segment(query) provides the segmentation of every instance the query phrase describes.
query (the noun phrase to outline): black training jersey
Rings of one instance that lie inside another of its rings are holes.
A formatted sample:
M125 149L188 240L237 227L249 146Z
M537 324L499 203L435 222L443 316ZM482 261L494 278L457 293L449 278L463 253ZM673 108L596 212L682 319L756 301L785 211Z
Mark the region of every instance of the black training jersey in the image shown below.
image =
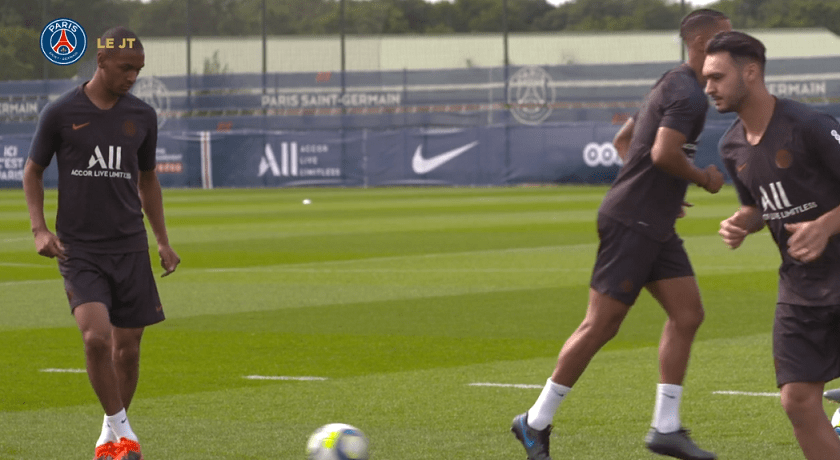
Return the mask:
M138 190L138 171L154 170L157 138L156 114L150 106L131 94L123 95L111 109L103 110L95 106L84 92L82 85L66 93L43 109L31 147L30 160L43 167L47 167L55 154L59 172L56 233L64 244L97 253L116 253L148 250L148 246Z
M747 141L741 119L736 120L720 140L719 149L725 166L732 178L742 205L758 207L780 251L782 260L779 272L779 302L793 305L816 306L840 305L840 237L831 238L825 251L819 259L806 264L793 259L787 252L788 233L783 224L813 220L840 205L840 124L830 115L818 112L803 104L788 99L778 99L771 119L758 145L752 146Z
M683 149L686 155L693 161L697 141L704 126L708 100L693 71L688 65L684 64L663 75L646 97L639 112L634 116L635 124L625 164L620 171L601 205L599 212L640 231L654 239L664 241L675 233L674 226L686 194L688 182L654 166L651 157L651 150L659 127L666 127L681 132L688 139Z

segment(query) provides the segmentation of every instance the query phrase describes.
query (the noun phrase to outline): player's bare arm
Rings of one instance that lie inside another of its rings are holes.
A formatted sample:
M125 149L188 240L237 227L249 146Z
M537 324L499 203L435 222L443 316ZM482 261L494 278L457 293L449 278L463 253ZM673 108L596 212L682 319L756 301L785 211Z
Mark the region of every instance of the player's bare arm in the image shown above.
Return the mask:
M725 244L732 249L738 248L749 234L754 233L760 230L764 227L764 223L761 212L757 207L751 206L741 206L742 207L730 217L720 223L720 229L718 233L722 238Z
M614 137L613 144L619 157L620 157L622 161L626 162L626 156L629 150L631 140L635 125L634 119L632 117L627 120Z
M140 171L139 176L138 190L142 206L156 239L158 246L158 251L161 258L161 265L165 271L162 276L167 276L174 272L180 262L180 258L170 245L166 228L165 223L161 188L155 170Z
M830 238L840 232L840 205L813 221L802 222L785 224L785 229L792 234L788 240L788 253L797 260L807 263L817 259L822 254L826 247Z
M57 257L61 260L65 258L64 248L59 238L48 229L44 215L44 197L43 176L44 168L28 159L24 169L23 185L28 209L30 215L31 227L35 241L36 249L39 255L51 258Z
M715 165L710 165L703 169L695 167L681 149L686 142L686 136L679 131L665 127L659 127L651 151L651 159L655 166L670 174L696 184L700 186L711 193L717 193L725 182L722 174Z

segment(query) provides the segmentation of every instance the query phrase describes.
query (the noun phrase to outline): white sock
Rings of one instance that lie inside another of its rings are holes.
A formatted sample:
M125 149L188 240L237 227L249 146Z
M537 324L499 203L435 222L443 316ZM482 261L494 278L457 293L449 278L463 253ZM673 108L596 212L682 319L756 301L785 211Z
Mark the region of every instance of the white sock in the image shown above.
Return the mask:
M106 420L109 427L114 433L117 439L126 438L134 441L138 441L138 438L132 430L128 421L125 409L123 409L116 414L109 416L106 415Z
M109 442L116 442L117 440L115 435L108 425L107 414L103 418L103 424L101 434L96 444L98 446L105 444Z
M661 433L669 433L677 431L681 428L681 424L679 414L679 408L683 389L681 385L663 384L658 384L652 426Z
M571 388L555 383L549 378L539 397L528 413L527 421L529 426L539 431L543 430L550 425L557 410L567 395L571 390Z

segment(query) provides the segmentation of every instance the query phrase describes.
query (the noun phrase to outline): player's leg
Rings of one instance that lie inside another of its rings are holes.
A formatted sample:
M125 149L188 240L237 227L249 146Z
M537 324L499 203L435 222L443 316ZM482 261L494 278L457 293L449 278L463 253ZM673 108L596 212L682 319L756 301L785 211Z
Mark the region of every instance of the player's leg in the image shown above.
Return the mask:
M611 219L599 216L598 227L600 242L597 258L593 272L586 315L583 321L562 347L554 370L537 400L529 411L514 418L511 429L525 448L530 460L540 460L549 459L548 438L551 428L551 422L561 403L582 374L595 354L616 334L649 275L648 268L656 257L657 245L643 235Z
M692 343L696 334L704 319L704 311L698 285L693 275L675 278L659 280L648 284L647 288L652 295L660 304L668 316L664 326L659 345L660 383L681 386L685 376L689 360Z
M126 410L133 400L139 378L140 346L145 327L163 320L164 316L152 269L148 252L142 251L114 256L111 271L114 281L114 306L111 310L111 321L113 326L114 344L112 352L119 383L119 388ZM120 432L116 433L119 438L120 457L116 460L134 460L143 458L137 437L133 432L124 436ZM131 429L126 416L123 421L126 428Z
M118 380L112 360L113 335L107 308L104 304L96 302L80 304L72 310L83 340L87 371L90 382L106 414L115 414L124 408L118 388Z
M72 312L83 338L87 371L90 382L105 412L100 436L95 445L95 459L117 458L116 451L117 438L108 422L118 418L122 410L122 403L112 359L113 338L109 307L111 302L111 289L100 256L71 250L66 259L59 262L59 267L65 283L65 288Z
M822 405L824 384L840 376L840 307L812 307L781 304L776 305L773 332L773 353L777 382L781 390L781 403L791 423L796 438L807 460L817 459L840 460L840 439L834 431Z
M114 343L113 353L114 361L120 383L120 389L123 401L127 410L133 400L139 378L139 370L141 341L146 326L162 321L164 316L148 252L136 252L121 255L114 265L114 301L115 305L111 313L111 320L113 325Z
M561 349L555 369L552 374L551 381L570 388L575 384L597 352L616 335L631 306L627 304L590 288L589 299L586 315L583 321L567 340Z
M78 326L82 334L85 351L87 371L91 384L105 411L105 419L103 425L103 430L98 445L124 438L136 441L137 439L128 422L122 397L121 384L113 359L114 339L113 328L109 319L109 313L105 305L100 303L86 303L76 307L73 311ZM110 433L106 428L110 428Z
M144 328L124 328L114 327L112 332L113 336L113 347L112 351L113 361L119 384L119 388L122 401L126 410L128 410L136 390L139 378L140 344L143 334Z
M548 436L551 430L551 423L561 403L582 374L595 354L617 333L622 322L628 313L630 306L590 288L589 302L585 318L575 331L564 344L559 355L556 367L537 400L529 411L516 417L512 425L512 430L525 447L529 459L534 460L549 459Z
M807 460L840 460L840 439L832 427L825 413L822 403L823 382L792 382L782 385L781 390L781 403L792 425L795 436Z
M598 216L598 230L600 242L590 284L589 299L586 315L583 321L564 344L560 352L557 363L550 380L558 384L573 387L599 349L615 336L631 307L635 302L644 285L649 277L661 245L642 234L618 222L604 216Z
M87 372L91 385L105 412L100 436L96 443L94 456L94 460L105 460L116 459L118 454L117 444L118 439L111 428L111 423L113 416L124 412L120 394L117 375L114 368L111 353L113 338L107 307L103 303L92 302L79 305L72 310L83 339Z
M683 390L682 384L686 374L693 340L704 319L704 311L698 286L691 265L680 238L675 235L665 242L654 269L651 280L646 287L663 308L667 315L659 345L660 382L657 386L652 426L646 437L646 445L652 452L684 459L714 459L716 454L698 448L682 425L679 412Z

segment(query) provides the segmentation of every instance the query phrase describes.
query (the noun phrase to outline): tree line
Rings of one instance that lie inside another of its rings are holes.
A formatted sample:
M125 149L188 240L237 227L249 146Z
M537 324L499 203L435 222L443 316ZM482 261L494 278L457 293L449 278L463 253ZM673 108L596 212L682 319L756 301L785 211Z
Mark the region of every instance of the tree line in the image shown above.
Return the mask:
M0 0L0 58L4 64L0 69L0 80L33 79L43 78L43 61L38 44L41 31L47 21L68 16L84 26L89 37L97 37L111 26L124 25L134 30L141 37L216 36L260 36L264 31L269 35L335 35L343 32L349 35L501 33L505 22L510 33L651 30L677 30L682 17L694 8L688 0L573 0L555 7L544 0L458 0L429 3L423 0L345 0L343 11L339 0L152 0L145 4L137 0ZM833 0L720 0L707 6L728 14L735 28L824 27L840 35L840 2ZM64 78L75 75L77 65L51 67L49 78Z

